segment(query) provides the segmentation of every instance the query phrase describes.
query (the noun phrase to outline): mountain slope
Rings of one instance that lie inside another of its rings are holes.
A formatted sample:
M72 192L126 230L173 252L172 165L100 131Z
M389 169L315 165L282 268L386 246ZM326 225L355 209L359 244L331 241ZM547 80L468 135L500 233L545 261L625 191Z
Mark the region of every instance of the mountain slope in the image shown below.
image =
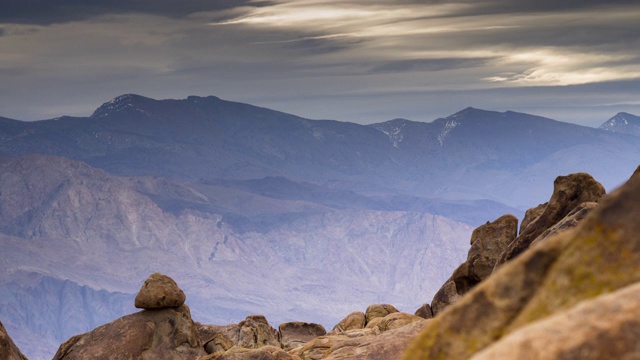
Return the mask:
M31 350L36 337L43 348L52 351L71 334L88 330L107 318L121 316L140 284L136 281L157 270L172 274L190 295L188 302L196 319L210 323L233 323L252 313L265 314L276 323L296 320L319 321L330 327L353 308L363 308L374 302L389 302L411 309L433 294L457 262L464 257L471 227L446 218L422 212L336 208L294 197L280 199L222 186L180 184L163 178L122 178L69 159L32 154L0 160L0 245L0 293L13 295L0 297L0 318L15 335L14 339L30 358L47 358ZM239 212L252 220L261 212L277 216L266 224L258 223L251 228L240 227L218 208ZM111 307L101 318L88 318L97 305ZM249 215L232 202L262 205ZM201 205L201 209L171 206L178 202ZM38 321L39 313L50 314Z

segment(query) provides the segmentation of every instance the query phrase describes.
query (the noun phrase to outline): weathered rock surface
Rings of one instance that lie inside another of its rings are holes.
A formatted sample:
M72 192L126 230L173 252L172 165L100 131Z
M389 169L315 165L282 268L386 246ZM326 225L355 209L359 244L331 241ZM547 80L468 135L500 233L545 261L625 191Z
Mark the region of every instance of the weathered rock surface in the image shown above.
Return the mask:
M26 360L27 358L22 354L8 334L2 322L0 322L0 359L5 360Z
M471 247L468 253L467 260L456 269L450 278L435 295L431 305L433 314L436 315L450 305L454 303L463 295L491 274L497 261L505 249L516 238L518 221L514 215L504 215L492 222L488 222L474 230L471 237Z
M598 205L596 202L585 202L578 206L573 210L565 217L557 223L540 234L536 239L532 241L531 246L543 241L549 237L558 233L568 230L577 226L589 213L592 210Z
M431 305L432 311L434 316L441 312L447 307L453 304L459 300L461 296L458 292L455 282L450 278L440 289L434 296Z
M279 336L282 347L286 350L290 350L303 345L314 338L328 334L322 325L312 323L300 322L290 322L279 325Z
M112 359L157 359L186 360L197 359L205 354L196 326L193 322L188 307L184 305L177 308L171 308L155 310L146 310L123 317L105 325L99 327L88 333L73 337L61 345L53 360Z
M640 283L636 283L615 292L582 302L566 312L562 312L521 328L473 356L472 360L509 359L543 359L547 360L584 359L640 359L640 320Z
M605 188L590 175L585 173L576 173L571 175L557 177L554 182L554 191L548 203L540 215L527 226L502 254L496 264L496 268L508 261L514 258L530 247L532 242L545 231L561 220L579 205L585 202L597 202L605 193Z
M224 353L215 353L201 358L198 360L301 360L298 356L289 354L280 348L272 345L268 345L257 349L248 349L240 347L235 347Z
M366 317L364 313L360 311L354 311L348 315L337 324L334 327L330 333L338 333L346 331L351 330L361 329L365 327L366 323Z
M374 319L379 317L381 318L387 316L388 314L398 312L398 311L393 305L387 304L373 304L366 308L365 315L368 324Z
M569 317L587 311L577 306L581 301L585 307L590 303L617 308L609 298L604 295L640 281L640 220L640 176L634 176L625 185L600 201L599 205L575 228L552 236L506 264L445 312L433 320L412 343L405 354L407 359L467 359L494 343L499 347L501 341L521 329L548 321L555 321L552 315ZM598 332L596 323L589 323L593 326L574 326L572 336L587 338L589 332ZM619 325L632 331L636 325L628 323ZM598 186L589 180L596 195ZM585 345L585 351L591 351L594 345ZM608 314L601 317L600 322L606 323ZM634 309L629 315L629 319L636 318ZM623 336L620 344L626 344ZM579 199L581 194L573 192ZM583 358L597 358L587 355Z
M241 347L246 348L258 348L269 345L280 347L277 331L272 327L270 325L265 317L261 315L253 315L249 316L238 324L237 340L236 344Z
M380 332L383 332L396 329L412 323L418 321L425 320L422 318L417 316L402 312L395 312L397 313L392 313L386 316L378 323L377 327Z
M521 222L520 227L519 233L521 233L535 220L543 213L545 209L549 202L545 202L527 210Z
M178 307L184 304L186 297L184 293L173 279L165 275L158 273L152 273L144 283L141 288L135 299L135 307L148 310L155 309Z
M270 325L265 317L261 315L250 315L238 324L233 324L225 326L209 325L199 325L198 330L206 351L210 354L227 355L241 351L241 349L258 349L267 346L274 346L281 349L278 332Z
M413 315L421 317L425 319L429 319L433 318L433 312L431 307L429 304L425 303L413 313L415 314Z
M397 359L401 357L404 350L410 342L431 320L420 319L407 325L387 331L379 335L375 335L356 337L348 339L344 339L334 342L328 350L326 359L386 360Z

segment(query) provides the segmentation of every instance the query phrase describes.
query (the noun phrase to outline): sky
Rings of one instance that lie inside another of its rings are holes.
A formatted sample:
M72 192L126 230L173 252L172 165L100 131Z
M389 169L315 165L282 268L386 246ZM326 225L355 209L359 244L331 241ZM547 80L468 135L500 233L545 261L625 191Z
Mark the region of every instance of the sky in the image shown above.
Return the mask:
M490 110L524 112L594 127L621 111L640 115L640 2L633 0L604 1L582 0L397 0L269 0L0 0L0 116L22 120L48 119L63 115L88 116L101 104L121 94L134 93L157 99L214 95L224 99L250 103L314 119L332 119L366 124L401 118L425 122L448 116L469 106Z

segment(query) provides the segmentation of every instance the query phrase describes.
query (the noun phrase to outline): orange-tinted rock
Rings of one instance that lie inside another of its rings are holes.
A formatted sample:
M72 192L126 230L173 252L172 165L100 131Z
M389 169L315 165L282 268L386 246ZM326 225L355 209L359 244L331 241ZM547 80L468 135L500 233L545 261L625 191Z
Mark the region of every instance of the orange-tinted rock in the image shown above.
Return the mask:
M154 273L145 281L135 299L135 307L148 310L155 309L178 307L184 304L186 297L183 291L178 286L174 280L167 276L159 273Z

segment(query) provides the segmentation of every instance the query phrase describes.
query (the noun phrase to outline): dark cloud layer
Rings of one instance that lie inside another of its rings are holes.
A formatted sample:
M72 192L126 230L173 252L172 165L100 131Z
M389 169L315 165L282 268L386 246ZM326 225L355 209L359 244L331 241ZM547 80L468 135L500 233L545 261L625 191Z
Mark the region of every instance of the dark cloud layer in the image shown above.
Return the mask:
M112 0L108 1L98 0L4 0L0 6L0 23L38 24L43 25L72 21L84 20L95 16L113 14L138 13L171 17L182 17L196 12L224 10L246 5L257 6L267 5L268 1L256 2L248 0Z
M31 120L67 115L88 115L104 101L127 92L158 98L184 98L189 95L216 95L226 99L248 102L313 118L326 118L367 123L398 117L426 120L448 115L468 106L491 109L523 111L596 126L618 111L640 113L640 59L636 49L640 48L640 5L637 1L463 0L189 0L0 0L0 116Z

